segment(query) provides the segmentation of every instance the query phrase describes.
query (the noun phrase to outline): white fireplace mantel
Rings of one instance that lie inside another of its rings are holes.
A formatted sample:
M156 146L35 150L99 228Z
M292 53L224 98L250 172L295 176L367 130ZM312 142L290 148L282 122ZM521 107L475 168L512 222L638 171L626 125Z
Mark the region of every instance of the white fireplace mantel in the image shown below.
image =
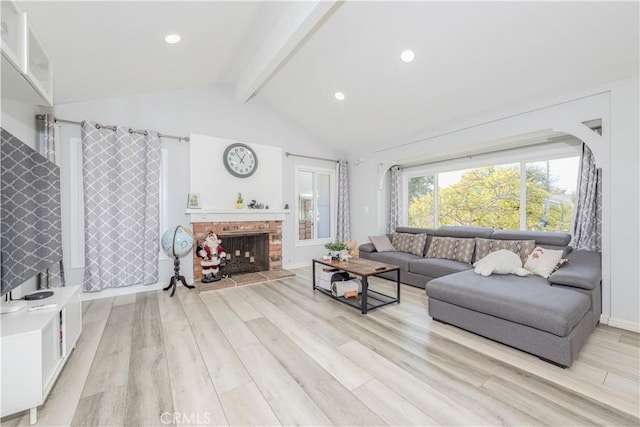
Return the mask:
M288 209L223 209L204 208L200 209L187 209L185 213L190 216L190 223L211 222L232 222L255 221L284 221L290 212Z

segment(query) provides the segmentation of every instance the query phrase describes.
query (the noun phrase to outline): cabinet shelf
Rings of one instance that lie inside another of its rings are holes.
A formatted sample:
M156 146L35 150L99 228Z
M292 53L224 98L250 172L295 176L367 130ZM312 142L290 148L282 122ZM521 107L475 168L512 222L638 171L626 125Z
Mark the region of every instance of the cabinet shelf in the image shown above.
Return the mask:
M45 400L76 344L82 329L82 315L79 286L55 288L52 298L27 302L29 306L54 303L58 305L54 308L34 311L29 311L28 307L20 311L3 315L0 319L1 331L0 339L1 363L1 388L0 415L4 416L28 409L31 415L31 424L35 423L37 416L37 409Z

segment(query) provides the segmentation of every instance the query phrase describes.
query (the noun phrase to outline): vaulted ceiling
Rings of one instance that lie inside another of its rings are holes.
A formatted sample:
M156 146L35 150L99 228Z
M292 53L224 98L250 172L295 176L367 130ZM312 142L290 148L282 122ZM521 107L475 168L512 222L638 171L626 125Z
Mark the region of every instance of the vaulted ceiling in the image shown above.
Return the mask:
M321 141L338 148L348 145L353 148L403 141L421 130L475 115L573 93L639 74L639 2L386 2L346 1L262 2L230 1L172 2L55 2L17 2L27 13L54 63L56 104L171 89L225 84L234 85L238 102L265 101L305 127ZM162 40L167 33L180 33L183 42L169 46ZM401 63L399 54L407 48L416 52L412 63ZM345 93L343 102L333 98L336 91Z

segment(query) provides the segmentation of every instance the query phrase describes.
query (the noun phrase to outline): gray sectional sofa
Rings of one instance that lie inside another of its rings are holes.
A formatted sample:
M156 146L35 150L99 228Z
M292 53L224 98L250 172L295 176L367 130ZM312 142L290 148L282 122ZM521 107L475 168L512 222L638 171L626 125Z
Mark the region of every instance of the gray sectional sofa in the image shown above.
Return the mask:
M433 229L398 227L396 233L427 234L425 248L421 255L397 251L377 252L370 242L359 247L360 257L400 266L401 282L426 289L429 300L429 315L436 320L453 325L527 352L564 367L571 366L578 352L599 321L601 313L601 264L600 253L588 251L573 251L569 244L572 237L565 233L494 230L489 228L463 227L444 227ZM444 237L470 238L517 241L522 240L534 240L536 246L564 251L567 264L550 275L548 279L538 276L520 277L512 274L483 276L474 273L472 264L476 261L475 254L470 263L447 259L425 257L435 236Z

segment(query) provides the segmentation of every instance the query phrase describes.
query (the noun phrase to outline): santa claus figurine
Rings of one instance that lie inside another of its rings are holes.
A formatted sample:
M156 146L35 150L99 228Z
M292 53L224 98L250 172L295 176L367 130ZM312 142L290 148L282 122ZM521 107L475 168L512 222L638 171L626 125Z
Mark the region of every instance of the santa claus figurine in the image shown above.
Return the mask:
M201 281L203 283L209 283L217 281L221 279L219 272L221 262L227 256L221 244L221 241L215 233L209 232L204 241L198 241L196 253L201 259L200 264L202 268L203 277Z

